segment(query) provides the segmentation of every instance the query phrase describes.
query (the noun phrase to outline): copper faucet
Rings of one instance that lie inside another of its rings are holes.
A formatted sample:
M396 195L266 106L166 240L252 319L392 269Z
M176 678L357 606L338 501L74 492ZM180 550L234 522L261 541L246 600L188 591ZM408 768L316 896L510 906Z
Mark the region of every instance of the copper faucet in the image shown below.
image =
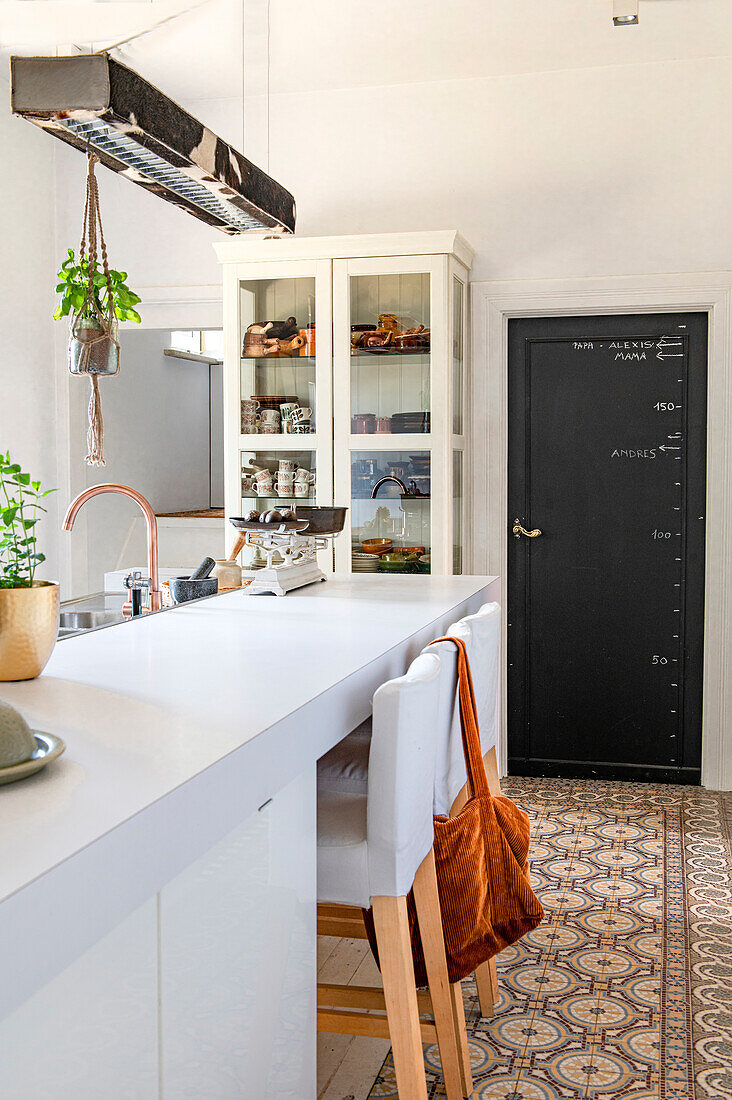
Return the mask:
M389 482L395 482L401 489L403 494L407 495L407 489L404 483L400 479L393 475L386 475L377 481L372 490L371 495L372 499L376 498L378 491L383 484Z
M144 611L153 612L162 610L162 595L159 582L157 529L156 516L148 500L136 490L130 487L115 483L107 483L90 487L82 492L70 503L62 524L64 530L71 531L78 513L83 505L92 497L105 493L118 493L131 499L137 503L144 514L147 526L148 570L150 581L148 604Z

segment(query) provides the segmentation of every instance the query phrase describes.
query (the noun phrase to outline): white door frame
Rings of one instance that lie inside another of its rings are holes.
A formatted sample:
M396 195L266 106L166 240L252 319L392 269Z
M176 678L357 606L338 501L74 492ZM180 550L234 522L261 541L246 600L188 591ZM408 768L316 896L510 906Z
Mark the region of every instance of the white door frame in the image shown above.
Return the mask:
M509 318L523 317L703 311L709 314L706 558L706 574L702 740L702 786L719 791L732 789L732 678L732 348L732 272L505 282L472 283L473 351L472 375L473 573L496 574L502 578L502 605L506 607L507 543L507 377L508 359L507 336ZM506 659L502 660L501 768L506 769ZM506 653L506 628L504 615L502 653Z

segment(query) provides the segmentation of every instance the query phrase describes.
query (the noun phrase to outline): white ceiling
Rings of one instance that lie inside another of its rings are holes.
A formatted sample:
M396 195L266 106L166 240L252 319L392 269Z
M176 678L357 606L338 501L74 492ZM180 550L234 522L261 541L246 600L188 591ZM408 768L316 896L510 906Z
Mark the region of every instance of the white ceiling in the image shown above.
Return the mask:
M694 58L732 56L732 0L640 0L640 25L615 29L611 22L612 0L371 0L270 0L270 91L292 93L383 84L413 83ZM0 50L6 59L10 53L70 52L74 47L100 49L146 31L114 53L184 105L202 99L242 96L242 13L251 27L261 26L267 0L123 0L86 2L63 0L0 0ZM266 37L251 42L260 63L258 70L266 74ZM385 120L385 134L398 129L398 119Z

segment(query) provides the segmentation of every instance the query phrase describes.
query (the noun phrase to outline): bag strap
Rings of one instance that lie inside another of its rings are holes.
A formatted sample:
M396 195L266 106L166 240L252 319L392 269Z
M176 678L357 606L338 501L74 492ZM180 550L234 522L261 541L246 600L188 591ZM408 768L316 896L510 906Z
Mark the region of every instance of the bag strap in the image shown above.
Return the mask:
M490 793L481 749L474 689L466 645L463 639L452 637L442 637L429 644L440 642L452 642L458 650L458 687L462 740L469 794L473 797Z

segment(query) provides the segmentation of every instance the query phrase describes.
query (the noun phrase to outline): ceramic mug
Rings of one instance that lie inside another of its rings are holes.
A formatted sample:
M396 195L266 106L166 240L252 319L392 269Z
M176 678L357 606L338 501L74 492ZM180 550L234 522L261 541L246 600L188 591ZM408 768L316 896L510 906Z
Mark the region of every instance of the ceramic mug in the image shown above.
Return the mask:
M270 483L272 480L272 473L267 469L261 469L254 475L256 483L259 484L269 481Z
M289 421L292 413L299 405L295 402L288 402L286 403L280 404L279 408L281 419L283 424Z
M255 416L260 407L260 403L255 399L241 400L241 412L242 416Z
M310 492L310 486L307 482L299 480L294 481L294 496L300 498L309 496Z
M260 420L266 423L279 423L280 419L280 413L278 409L266 408L260 414Z
M257 496L264 497L272 495L273 488L273 484L271 480L264 482L257 482L256 488Z
M265 422L261 422L259 428L259 433L264 434L281 434L280 426L279 423Z
M296 425L310 419L312 415L312 410L308 407L297 406L291 413L291 420Z
M293 496L293 486L291 482L289 485L283 485L279 483L277 485L277 493L278 497L283 498L289 498Z
M293 460L287 460L281 459L278 464L279 475L295 474L296 466L296 462Z
M293 434L309 434L311 431L310 421L305 421L294 425L293 424L292 431Z
M257 422L256 417L250 416L243 416L241 420L241 430L242 434L256 434L257 430Z
M282 490L283 493L291 495L293 491L294 479L286 479L278 478L275 484L278 491Z
M298 468L296 471L296 480L299 480L311 483L315 481L316 474L304 468Z

